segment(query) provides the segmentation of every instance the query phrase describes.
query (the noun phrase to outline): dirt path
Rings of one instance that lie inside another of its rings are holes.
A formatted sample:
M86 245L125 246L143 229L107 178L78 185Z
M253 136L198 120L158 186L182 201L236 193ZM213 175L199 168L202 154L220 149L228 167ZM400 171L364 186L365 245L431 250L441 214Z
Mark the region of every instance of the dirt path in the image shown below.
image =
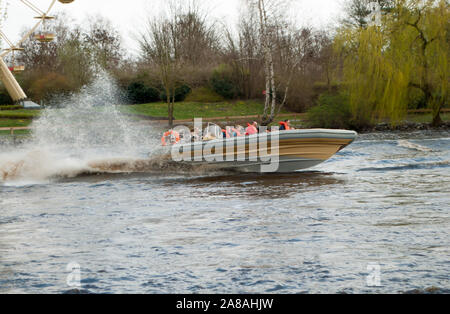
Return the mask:
M251 122L252 119L257 119L257 120L261 119L261 115L250 115L248 116L234 116L218 117L202 118L204 123L205 122L230 121L246 121ZM284 118L288 117L296 119L302 118L306 117L306 114L302 113L292 113L290 114L281 114L276 117L280 118ZM188 123L193 123L195 119L182 119L180 120L176 120L175 119L174 124ZM163 123L167 123L168 119L163 119L165 120L154 120L153 122Z

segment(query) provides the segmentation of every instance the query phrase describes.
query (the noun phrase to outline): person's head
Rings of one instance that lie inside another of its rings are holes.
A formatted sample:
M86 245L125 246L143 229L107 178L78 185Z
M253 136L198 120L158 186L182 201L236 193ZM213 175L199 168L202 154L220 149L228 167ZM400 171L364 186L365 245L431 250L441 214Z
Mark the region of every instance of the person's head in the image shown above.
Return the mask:
M254 120L252 125L255 127L258 127L258 123L255 121Z
M285 123L288 125L290 125L290 120L288 119L284 121L286 122Z

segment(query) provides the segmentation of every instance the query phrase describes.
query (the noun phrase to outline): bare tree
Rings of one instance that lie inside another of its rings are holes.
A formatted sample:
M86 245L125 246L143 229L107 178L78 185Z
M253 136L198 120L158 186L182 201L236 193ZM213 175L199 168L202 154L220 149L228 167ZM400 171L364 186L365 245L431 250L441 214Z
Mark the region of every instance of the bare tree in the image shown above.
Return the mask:
M75 26L67 35L64 41L61 41L58 51L59 69L59 73L63 74L69 78L72 82L73 88L76 90L89 83L93 77L95 65L93 60L91 51L83 40L84 32L79 26Z
M267 0L261 1L247 1L249 11L242 15L238 29L238 34L235 38L230 30L227 34L226 62L233 67L234 80L240 87L244 96L259 98L265 85L265 108L262 124L270 124L285 106L289 106L292 110L303 110L313 105L316 91L314 83L325 81L327 87L331 90L332 72L334 68L333 60L332 39L324 32L316 31L311 28L298 28L283 15L284 10L279 9L288 7L290 2Z
M333 72L334 72L337 66L337 59L333 50L333 41L331 37L327 33L323 31L318 33L316 37L319 43L319 49L315 52L317 52L317 61L320 66L329 92L331 91L332 87Z
M140 36L139 40L141 51L141 56L151 67L155 68L157 72L165 92L169 115L169 123L172 127L174 118L173 114L176 91L179 86L184 83L190 83L199 84L205 82L197 82L196 73L204 69L212 66L218 53L219 47L219 37L216 32L216 27L214 23L208 24L206 16L195 4L184 5L179 3L171 2L169 5L169 13L168 17L148 21L148 26L146 32Z
M367 18L372 12L372 11L369 5L370 3L377 2L379 5L382 12L386 13L393 9L395 5L395 0L347 0L344 3L344 9L346 13L346 16L343 22L345 24L361 28L367 27L368 23Z
M57 40L43 44L34 39L36 34L31 34L27 40L22 45L23 51L20 52L17 57L17 61L25 65L28 70L35 71L56 71L60 65L58 62L58 51L61 46L63 46L71 30L69 27L70 21L67 23L68 16L64 14L58 14L51 23L45 23L43 26L44 31L51 33L56 35ZM21 35L28 33L28 29L24 28Z
M284 81L284 94L281 101L278 100L280 83L277 81L275 69L274 51L280 43L279 39L285 37L285 33L289 31L289 26L284 17L282 11L289 5L289 1L271 0L249 0L250 6L257 10L259 21L259 29L261 50L264 62L265 82L266 87L265 94L265 103L262 124L267 125L274 121L274 120L284 106L286 102L294 70L300 63L300 59L293 60L289 57L290 69L288 72L283 72L278 76L287 77ZM283 71L283 62L286 58L281 59L281 71ZM284 71L288 70L285 66Z
M169 126L172 127L174 119L174 113L175 93L178 81L178 76L180 72L180 56L178 48L178 37L174 34L178 33L177 24L170 20L166 19L167 20L155 21L150 21L146 32L141 37L140 41L141 51L145 58L154 65L157 69L158 74L165 91L168 110Z
M238 33L236 37L233 34L227 27L226 32L226 48L223 57L225 63L231 66L235 83L239 88L239 94L249 99L260 97L261 93L261 83L264 79L261 75L264 71L264 67L262 61L263 59L260 52L260 42L258 26L255 15L250 13L248 14L243 14L238 25Z
M100 16L93 18L91 17L88 29L83 35L83 40L90 51L95 62L103 69L110 70L117 68L125 53L122 47L122 41L119 32L115 29L110 21Z
M52 21L44 24L44 31L56 34L56 40L43 44L35 40L33 33L21 46L25 49L17 54L16 60L26 66L26 71L20 76L25 88L32 86L34 81L58 72L59 76L50 76L55 78L60 77L61 81L69 82L72 91L77 90L90 82L98 67L108 70L115 70L123 58L123 51L119 34L106 19L99 17L92 19L90 25L86 28L77 25L71 17L63 13L58 13Z
M9 3L7 2L5 3L1 0L0 1L0 25L1 27L3 22L7 17L7 10Z

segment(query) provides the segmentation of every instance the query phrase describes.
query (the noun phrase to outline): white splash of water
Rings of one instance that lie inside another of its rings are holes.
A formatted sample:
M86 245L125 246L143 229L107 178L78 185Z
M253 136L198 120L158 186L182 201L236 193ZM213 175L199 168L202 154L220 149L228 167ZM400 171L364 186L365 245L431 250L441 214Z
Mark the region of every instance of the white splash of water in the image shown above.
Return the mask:
M109 152L114 151L129 154L133 156L144 146L148 146L152 135L151 127L143 127L130 119L120 115L116 105L119 101L118 87L110 76L103 72L98 74L93 83L83 88L80 93L70 97L62 103L62 109L45 110L41 118L35 121L33 125L33 142L45 146L54 145L78 152L84 152L92 148L96 150L104 148Z
M398 142L398 146L405 148L406 148L423 152L431 152L434 151L430 148L417 144L411 142L406 140L399 140Z
M119 101L119 89L112 78L107 74L102 72L97 75L93 83L83 88L80 93L75 94L58 103L60 109L46 109L38 120L34 121L32 125L32 138L23 147L7 151L0 151L0 182L46 182L56 177L74 177L81 173L96 171L93 161L105 171L108 167L100 165L103 160L107 166L111 160L127 160L127 164L140 160L147 159L149 154L158 146L157 134L150 125L141 124L120 114L116 105ZM116 166L114 171L120 171Z
M32 150L26 148L21 150L0 154L0 181L21 185L27 185L48 182L51 178L58 177L74 177L78 174L89 170L86 162L81 159L73 158L45 148Z

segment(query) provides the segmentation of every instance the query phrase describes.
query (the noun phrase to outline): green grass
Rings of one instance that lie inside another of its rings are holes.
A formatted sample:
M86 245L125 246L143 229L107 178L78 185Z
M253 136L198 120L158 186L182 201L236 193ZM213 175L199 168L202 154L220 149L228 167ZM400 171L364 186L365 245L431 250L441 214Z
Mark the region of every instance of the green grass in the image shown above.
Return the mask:
M291 121L291 126L299 128L302 127L306 127L308 122L307 119L306 115L302 115L298 114L297 115L293 114L292 115L282 116L283 117L278 117L275 122L269 125L272 126L279 126L279 123L280 121L289 120Z
M195 102L181 102L175 104L175 118L179 120L198 118L233 117L259 115L263 112L264 107L263 103L256 101L237 101L235 102L224 102L208 104ZM13 127L26 127L30 125L33 118L39 117L41 111L29 110L8 110L4 111L0 111L0 128ZM167 103L153 103L151 104L145 104L125 106L119 106L119 110L124 113L137 115L132 119L140 119L139 115L151 117L168 117ZM406 117L405 121L417 123L431 123L432 119L432 114L411 114ZM305 117L299 117L292 113L292 116L280 117L272 125L278 125L278 120L291 119L292 125L298 127L308 125ZM450 121L450 113L441 114L443 121ZM18 135L25 135L30 134L28 130L14 131ZM10 131L0 131L0 135L8 135ZM290 114L290 112L283 110L282 114Z
M15 127L27 127L31 124L32 120L28 119L27 120L13 119L1 119L0 117L0 128ZM32 133L31 132L30 130L14 130L14 135L15 137L20 136L27 136ZM11 132L8 130L6 131L0 131L0 136L11 136Z
M0 119L32 119L37 117L41 114L41 110L28 110L22 109L20 110L8 110L0 111Z
M16 119L1 119L0 117L0 128L7 127L26 127L30 125L32 121L33 120L28 119L24 120Z
M175 119L180 120L198 118L231 117L234 116L241 116L258 115L262 114L264 108L264 104L256 101L239 101L235 102L224 102L208 104L192 102L183 102L175 103L174 113ZM168 117L168 109L166 103L150 103L152 104L147 104L124 106L119 107L121 112L131 114L136 114L154 117ZM281 113L288 113L286 110Z
M433 118L432 115L433 114L411 114L413 115L408 115L405 120L409 122L420 123L431 123ZM450 113L443 113L445 114L441 114L441 117L444 122L446 122L450 121Z
M212 103L225 102L225 98L221 96L211 89L207 87L201 87L199 88L193 89L188 95L185 100L186 102L207 103Z
M26 136L31 134L31 131L29 130L15 130L14 132L14 136ZM11 135L10 131L0 131L0 136L11 136Z

